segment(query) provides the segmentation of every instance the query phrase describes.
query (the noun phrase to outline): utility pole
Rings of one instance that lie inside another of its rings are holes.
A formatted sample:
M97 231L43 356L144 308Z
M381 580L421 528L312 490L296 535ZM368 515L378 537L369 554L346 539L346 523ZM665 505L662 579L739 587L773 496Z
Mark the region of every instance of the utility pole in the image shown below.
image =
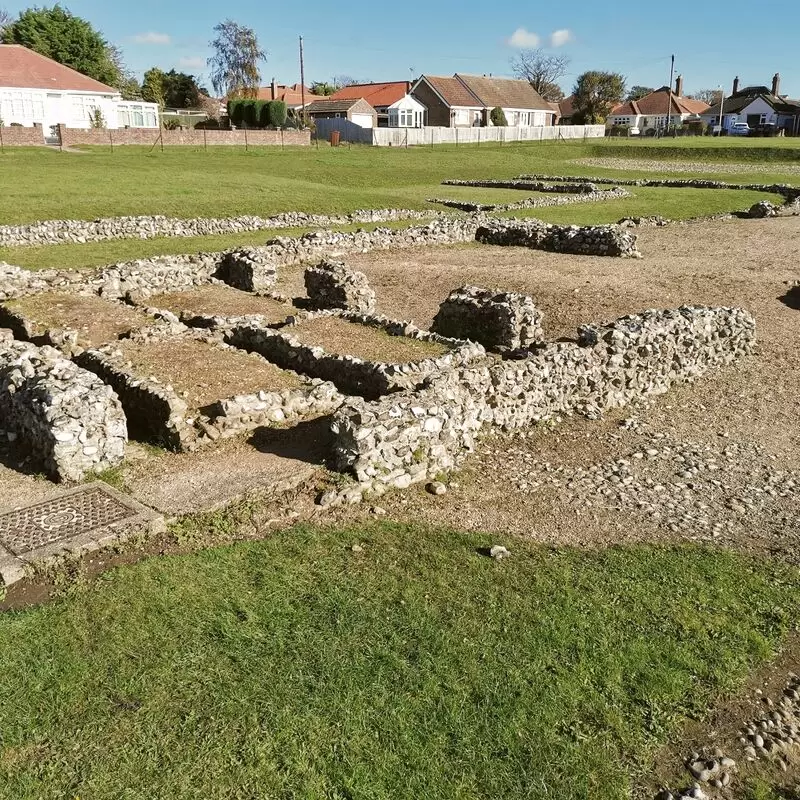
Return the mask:
M306 126L305 95L304 74L304 63L303 40L303 36L300 34L299 39L300 75L301 79L301 106L302 104L301 115L302 122L304 129Z
M671 55L671 66L669 88L669 102L666 123L666 132L669 133L670 123L673 101L673 82L674 78L675 56Z

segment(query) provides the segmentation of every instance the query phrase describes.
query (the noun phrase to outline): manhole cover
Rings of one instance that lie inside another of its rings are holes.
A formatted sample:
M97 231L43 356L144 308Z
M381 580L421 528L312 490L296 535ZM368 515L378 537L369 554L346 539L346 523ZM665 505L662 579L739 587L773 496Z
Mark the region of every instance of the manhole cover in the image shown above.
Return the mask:
M96 485L71 492L51 500L0 515L0 543L15 555L19 556L44 547L104 528L138 516L141 509L126 504L122 498Z

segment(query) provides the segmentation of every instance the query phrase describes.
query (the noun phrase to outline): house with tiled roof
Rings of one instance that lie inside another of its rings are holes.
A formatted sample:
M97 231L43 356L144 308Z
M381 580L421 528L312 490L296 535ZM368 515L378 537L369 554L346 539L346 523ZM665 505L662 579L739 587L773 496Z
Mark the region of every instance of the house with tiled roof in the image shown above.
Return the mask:
M774 74L771 88L766 86L751 86L740 88L738 76L734 81L732 94L725 98L722 102L710 107L701 115L704 122L712 126L718 126L722 117L722 129L727 133L736 122L745 122L752 128L769 123L789 135L800 135L800 100L794 100L780 94L780 74Z
M277 84L274 77L270 84L259 88L255 99L265 101L271 101L276 100L284 102L288 109L297 111L318 99L317 95L313 94L309 87L304 87L297 83L290 85Z
M425 107L410 94L411 82L404 81L378 83L352 84L337 91L330 98L338 100L364 98L377 112L377 127L408 128L416 128L424 126Z
M41 127L46 138L59 123L71 128L89 129L100 115L105 127L111 129L126 128L156 128L160 126L158 104L135 101L123 101L119 91L21 45L0 45L0 119L5 126Z
M490 112L497 107L502 108L509 126L529 127L551 125L555 116L552 108L527 81L512 79L457 74L451 77L431 76L422 75L414 84L411 90L411 95L426 107L426 125L445 127L473 127L490 125Z
M312 119L316 120L325 119L343 119L362 128L377 128L377 114L374 108L363 98L351 99L336 99L332 96L328 97L319 97L306 107L305 114Z
M607 119L607 124L611 126L622 126L630 128L637 128L643 133L649 130L658 130L679 126L689 120L698 119L709 107L708 103L683 96L683 76L678 76L674 91L668 86L664 86L634 101L626 101L613 108Z
M558 104L559 112L558 124L565 125L569 125L574 124L573 119L575 111L574 104L575 98L574 94L562 99Z

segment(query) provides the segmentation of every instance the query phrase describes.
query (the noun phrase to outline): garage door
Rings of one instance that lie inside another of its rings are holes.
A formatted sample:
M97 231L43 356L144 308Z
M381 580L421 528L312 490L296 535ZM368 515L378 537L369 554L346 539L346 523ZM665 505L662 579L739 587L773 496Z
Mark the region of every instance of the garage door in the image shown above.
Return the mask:
M373 119L372 115L366 114L353 114L352 118L352 122L357 125L363 128L373 128Z

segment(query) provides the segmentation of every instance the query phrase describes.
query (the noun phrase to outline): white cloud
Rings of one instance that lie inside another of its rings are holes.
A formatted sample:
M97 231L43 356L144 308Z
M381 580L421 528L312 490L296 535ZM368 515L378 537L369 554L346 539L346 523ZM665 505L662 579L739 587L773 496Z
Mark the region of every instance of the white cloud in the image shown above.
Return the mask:
M549 38L551 47L557 48L562 46L573 40L572 32L568 29L559 29L552 33Z
M514 31L507 43L513 47L522 48L530 48L537 47L540 42L540 38L537 34L530 32L524 28L521 27Z
M145 33L135 35L132 37L134 42L142 44L167 45L171 44L171 38L168 34L150 31Z
M180 57L177 64L181 67L191 69L202 69L206 64L206 60L200 57Z

